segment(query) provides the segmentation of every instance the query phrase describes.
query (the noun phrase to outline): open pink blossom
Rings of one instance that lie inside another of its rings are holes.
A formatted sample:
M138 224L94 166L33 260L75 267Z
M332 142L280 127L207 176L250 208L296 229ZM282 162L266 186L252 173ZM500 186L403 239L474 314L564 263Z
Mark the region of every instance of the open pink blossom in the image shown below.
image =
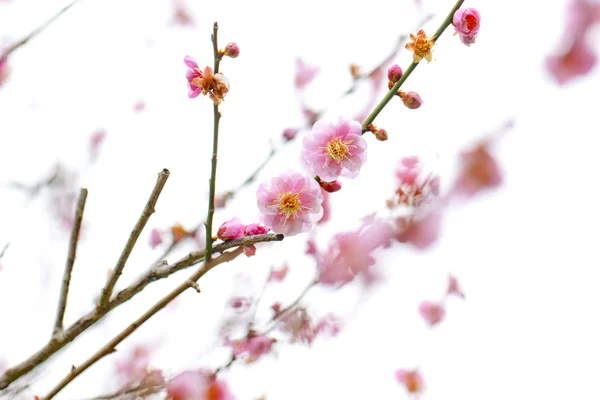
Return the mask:
M219 228L217 234L218 238L222 240L228 240L240 238L244 236L245 226L238 217L233 217L233 218L223 223Z
M464 9L460 9L455 12L453 16L453 24L455 28L455 32L460 35L467 35L472 36L476 35L479 31L481 18L480 13L476 9L472 8L466 8Z
M396 380L400 383L404 385L409 393L421 393L424 388L424 381L421 374L418 370L414 370L398 369L395 373Z
M220 104L224 99L229 90L229 80L221 73L214 74L212 68L207 65L202 72L195 60L189 56L184 56L184 62L188 67L186 74L186 79L188 80L189 90L188 96L191 98L195 98L201 93L210 97L216 105Z
M340 116L337 120L331 121L321 119L314 124L312 130L304 139L302 155L306 162L310 165L313 172L325 181L333 181L341 175L352 178L357 176L367 157L366 150L368 145L362 136L362 127L359 122L345 119Z
M191 98L197 97L202 91L202 87L197 85L193 83L194 79L203 77L202 71L200 69L197 63L193 58L189 56L184 56L184 62L188 68L186 74L186 78L188 82L189 90L188 96Z
M263 355L270 353L272 348L272 344L277 340L266 336L252 336L236 340L226 340L227 345L231 346L233 352L233 356L237 358L241 356L245 357L247 363L253 362L259 359Z
M392 199L388 200L388 206L392 208L399 205L414 207L419 207L424 203L429 202L431 199L439 194L439 176L431 174L423 174L423 166L418 157L412 156L401 159L395 172L399 182L395 195Z
M307 85L315 78L318 73L320 69L319 67L306 64L301 58L296 58L296 68L295 85L296 89L303 89Z
M259 210L259 218L261 222L275 232L290 236L309 231L314 223L321 219L323 212L322 205L323 199L322 190L315 180L304 176L298 173L293 172L283 174L278 177L260 185L257 190L257 203Z
M377 248L388 245L393 234L393 230L387 223L380 221L367 221L356 231L336 234L333 238L326 253L320 254L316 257L319 271L319 282L325 285L339 287L353 280L357 275L362 274L369 283L373 275L369 268L376 263L372 254Z
M423 319L431 326L433 326L441 322L445 315L445 310L443 304L440 304L428 301L422 301L419 306L419 312Z
M235 398L229 390L227 384L223 381L215 378L209 371L203 370L197 370L193 371L186 371L176 376L167 383L167 400L234 400Z

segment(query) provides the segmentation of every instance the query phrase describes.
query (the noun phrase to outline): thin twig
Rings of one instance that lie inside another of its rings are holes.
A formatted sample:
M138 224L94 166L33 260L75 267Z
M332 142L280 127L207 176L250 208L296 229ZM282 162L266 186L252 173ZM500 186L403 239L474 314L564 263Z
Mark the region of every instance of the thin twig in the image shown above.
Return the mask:
M211 174L209 186L209 202L206 223L206 260L210 260L212 255L212 246L213 242L212 235L212 225L215 208L214 204L216 185L216 175L217 161L218 145L219 123L221 116L217 102L215 102L213 106L214 121L213 134L213 147L211 161ZM218 35L218 23L214 21L213 32L211 36L211 40L213 44L214 60L214 74L218 74L221 57L219 53L217 33Z
M9 47L0 55L0 59L6 58L13 52L20 47L28 43L29 41L42 32L47 28L56 20L80 0L74 0L63 8L52 17L44 23L35 29L30 33L18 42Z
M0 253L0 260L3 257L10 244L11 243L6 243L3 248L1 252Z
M157 280L166 278L176 272L197 264L203 260L205 252L203 250L190 253L175 263L158 268L151 268L146 274L113 297L104 309L94 308L63 331L61 335L53 336L48 343L24 361L6 370L0 377L0 392L18 379L33 370L71 342L78 336L100 320L108 313L129 300L144 289L147 285ZM231 248L255 244L263 242L280 241L285 237L281 234L264 234L246 237L221 243L214 247L214 253L221 253Z
M55 335L63 331L63 321L66 307L72 271L76 257L78 242L83 215L88 193L87 188L81 188L79 196L69 243L68 254L62 281L61 289L56 316L53 333Z
M319 283L319 279L315 279L308 284L293 302L283 309L278 312L272 317L271 322L275 321L295 307L304 297L310 289ZM266 331L265 334L272 330L272 328Z
M102 308L106 306L117 282L122 273L128 258L136 243L138 238L150 217L155 211L155 206L162 190L170 174L169 170L165 168L158 174L158 178L153 190L141 215L132 231L112 273L103 289L97 307Z
M106 344L87 360L80 365L72 369L69 374L58 383L56 387L52 389L44 399L50 400L74 379L103 357L117 351L116 346L138 329L139 327L181 294L191 287L190 282L195 282L215 266L225 262L229 262L244 252L241 246L236 249L225 253L213 260L208 260L193 274L181 284L167 295L160 300L135 321Z

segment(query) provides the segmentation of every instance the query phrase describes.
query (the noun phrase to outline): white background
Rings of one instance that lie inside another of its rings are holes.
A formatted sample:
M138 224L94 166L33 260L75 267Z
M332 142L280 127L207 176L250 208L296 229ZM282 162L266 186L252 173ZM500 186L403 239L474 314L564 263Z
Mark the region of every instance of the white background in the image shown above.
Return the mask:
M400 157L417 154L441 175L445 188L452 180L457 152L512 118L516 125L494 146L506 180L502 188L445 214L443 236L437 245L424 254L402 246L381 254L378 261L386 282L365 294L358 284L336 293L317 289L306 298L316 316L332 311L348 316L344 330L335 340L318 340L311 349L282 345L277 354L254 366L235 365L225 376L239 399L255 399L265 392L269 399L327 399L403 398L407 393L393 378L394 369L419 367L427 382L426 399L504 399L557 398L598 399L600 364L598 213L598 72L560 89L543 70L543 58L556 49L564 22L564 1L466 1L465 6L479 9L483 24L476 44L467 48L448 30L435 48L433 63L419 65L405 89L418 91L426 103L418 111L407 110L395 98L375 122L387 130L391 139L382 144L369 137L369 159L358 179L344 182L344 189L333 197L333 225L318 232L323 249L330 234L358 226L358 218L381 208L393 188L393 168ZM411 1L330 2L309 0L303 2L235 1L189 3L197 24L192 29L172 25L172 4L167 1L82 0L44 33L12 55L13 74L0 91L0 181L34 182L47 175L57 160L68 169L82 171L76 184L90 190L66 320L67 324L89 310L109 269L113 266L154 184L156 173L166 166L172 173L148 227L166 228L178 220L190 229L205 215L213 107L208 99L188 100L183 57L191 54L201 65L212 64L211 23L219 20L221 45L234 40L241 48L240 58L224 61L221 68L232 84L223 108L218 186L222 191L234 187L267 155L269 139L277 140L284 128L302 123L295 103L293 81L296 55L321 68L321 74L307 92L307 100L317 108L333 104L332 116L357 103L334 103L349 84L348 64L371 68L392 49L398 35L412 31L422 16ZM202 295L188 293L121 345L122 353L102 360L60 394L61 399L81 399L114 390L113 361L140 343L158 344L152 363L171 375L187 368L220 364L227 356L225 351L200 358L218 340L217 329L227 311L225 304L231 293L252 295L261 286L268 268L288 261L292 269L289 280L265 295L264 317L270 300L291 301L315 271L313 261L302 256L306 235L259 248L258 256L222 266L201 280ZM30 203L22 193L1 188L0 245L11 242L0 269L0 354L9 364L21 361L45 342L50 335L69 235L50 215L47 191ZM151 288L54 359L40 377L34 394L43 395L62 377L184 277L176 276ZM5 45L26 34L56 12L65 1L15 0L0 4L0 39ZM468 298L449 300L447 319L434 329L427 328L416 312L419 301L441 297L449 271L456 275ZM256 221L254 185L241 192L225 212L216 213L215 224L236 215L248 223ZM131 258L121 285L138 275L159 255L148 248L148 228ZM293 144L274 160L258 181L296 166L300 143ZM108 136L96 165L84 170L90 133L105 128ZM425 10L436 14L424 29L433 33L454 3L447 0L423 0ZM403 68L410 64L410 53L402 52L396 60ZM142 99L147 108L136 114L132 106Z

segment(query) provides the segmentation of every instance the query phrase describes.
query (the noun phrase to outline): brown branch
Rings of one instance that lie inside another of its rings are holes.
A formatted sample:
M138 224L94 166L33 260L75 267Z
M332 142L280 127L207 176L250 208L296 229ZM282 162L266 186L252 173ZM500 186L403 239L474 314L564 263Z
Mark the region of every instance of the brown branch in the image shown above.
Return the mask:
M136 243L138 238L150 217L155 211L155 206L162 190L170 174L169 170L165 168L159 173L157 181L154 188L140 217L135 225L111 275L102 291L98 304L98 308L104 308L107 304L118 280L122 273L128 258Z
M63 331L63 323L72 272L76 256L78 242L83 215L88 193L87 188L81 188L78 201L69 244L68 255L63 276L55 323L53 333L54 335L62 331Z
M224 262L228 262L234 259L238 256L243 253L243 247L241 246L236 249L229 252L224 253L216 259L208 260L199 269L181 284L149 309L135 321L106 344L87 360L82 364L72 369L69 374L58 383L43 399L50 400L74 379L99 360L108 355L116 351L116 346L129 336L143 324L178 296L191 287L191 282L195 282L215 266Z
M58 335L53 336L48 343L24 361L6 370L0 377L0 391L6 388L18 379L33 370L71 342L78 336L104 317L108 313L117 307L131 299L153 281L165 278L176 272L194 265L202 261L204 256L204 251L197 251L189 254L172 264L152 268L138 280L118 293L103 309L95 308L79 319ZM260 243L260 242L281 241L285 237L281 234L265 234L246 237L221 243L213 248L213 253L221 253L230 248Z
M29 41L42 32L69 9L80 0L74 0L70 3L64 7L47 21L35 29L25 37L5 50L0 56L0 59L6 58L13 52L20 47L28 43Z

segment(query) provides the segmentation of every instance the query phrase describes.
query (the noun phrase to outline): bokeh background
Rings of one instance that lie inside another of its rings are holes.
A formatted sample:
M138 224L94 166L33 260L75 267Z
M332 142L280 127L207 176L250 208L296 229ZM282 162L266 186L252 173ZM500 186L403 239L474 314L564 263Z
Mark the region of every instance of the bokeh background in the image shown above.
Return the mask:
M356 283L339 291L316 289L304 301L316 316L334 312L344 319L344 328L337 338L318 340L310 347L284 344L256 365L234 365L224 376L239 399L304 399L407 398L407 392L393 379L396 368L419 368L426 380L426 399L599 398L597 377L600 372L599 273L598 235L600 195L596 187L598 135L598 71L559 87L543 66L546 56L559 50L566 16L566 1L539 2L466 0L464 6L479 9L483 24L476 44L466 48L448 29L435 47L433 62L420 65L404 86L421 94L425 105L410 111L395 98L375 122L390 134L387 142L369 140L369 159L358 178L344 182L344 189L332 197L332 222L320 228L316 237L323 249L331 234L358 227L360 217L385 208L385 200L394 190L394 169L401 156L417 155L441 177L442 188L448 188L456 172L457 155L478 139L495 137L493 149L502 170L504 185L445 212L441 239L426 252L399 245L378 255L378 268L384 280L368 290ZM412 32L427 15L433 14L423 28L434 31L455 2L449 0L341 2L222 1L180 3L194 20L187 26L173 16L177 4L166 0L82 0L46 30L10 56L11 75L0 88L0 245L10 242L0 268L0 357L8 365L20 361L46 342L51 332L70 231L60 219L64 188L86 187L90 190L65 322L70 323L89 310L143 207L160 169L167 168L172 172L152 218L128 264L120 287L142 273L160 252L148 246L150 228L166 229L178 221L190 229L203 219L206 211L212 130L212 104L209 99L187 97L183 57L190 54L202 65L212 65L211 33L213 21L219 21L221 45L234 40L241 49L240 57L223 61L221 68L232 84L222 109L218 191L231 190L280 143L283 129L304 124L293 80L298 56L321 70L304 94L306 103L331 115L355 113L371 94L368 82L339 102L339 96L351 85L350 63L369 71L394 49L398 36ZM141 343L153 348L151 364L171 374L200 366L217 366L228 359L226 349L211 351L220 340L219 328L234 315L226 304L231 295L256 295L270 268L288 262L292 271L286 282L268 289L260 312L267 318L269 301L292 301L314 274L314 261L304 256L306 234L261 247L256 256L221 266L201 280L202 294L187 293L122 344L118 354L105 358L64 390L58 398L83 399L116 389L115 361ZM52 360L35 379L32 393L41 395L184 277L178 275L150 287ZM47 20L68 2L52 0L0 1L0 43L7 47ZM247 223L258 221L254 194L257 184L289 168L299 168L300 140L283 148L253 184L245 188L214 218L217 225L235 215ZM442 296L450 272L458 277L467 299L449 299L446 320L431 330L418 315L418 302ZM12 183L32 185L51 175L58 162L64 184L42 188L34 197ZM107 132L94 162L90 163L90 137L97 131ZM405 69L412 55L403 49L393 60ZM194 248L191 242L168 259L173 260ZM509 120L514 126L502 135L495 134ZM598 30L590 33L598 50ZM377 90L377 99L385 94L385 83Z

